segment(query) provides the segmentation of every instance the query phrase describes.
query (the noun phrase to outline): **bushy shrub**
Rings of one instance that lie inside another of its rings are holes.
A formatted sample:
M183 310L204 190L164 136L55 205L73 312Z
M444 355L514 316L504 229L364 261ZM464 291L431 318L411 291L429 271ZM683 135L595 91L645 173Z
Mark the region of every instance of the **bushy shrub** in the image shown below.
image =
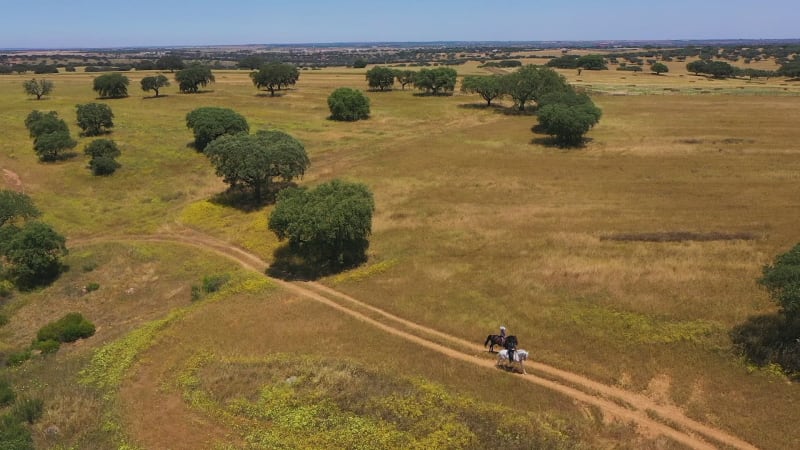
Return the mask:
M202 288L204 292L209 293L217 292L229 279L229 275L213 275L211 276L204 276L202 284Z
M16 402L12 410L12 416L16 418L21 422L26 422L29 424L33 424L42 416L43 410L43 400L36 398L26 398Z
M222 135L249 132L249 126L245 118L231 109L215 107L202 107L189 112L186 117L186 124L188 128L192 129L195 137L194 147L199 151L203 151L210 142Z
M4 449L23 450L34 450L33 440L29 429L13 416L9 414L0 418L0 448Z
M88 166L94 176L107 176L112 174L121 166L113 157L105 156L101 156L99 157L95 157L90 160Z
M97 103L89 103L87 104L80 104L76 105L77 115L77 123L82 130L84 136L96 136L108 132L114 126L113 121L114 115L111 109L107 104Z
M16 394L15 394L11 385L7 380L0 379L0 407L6 406L14 402L16 398Z
M7 280L0 280L0 298L10 298L13 293L13 283Z
M98 283L94 282L89 282L85 287L86 291L89 292L95 291L99 289L100 287L100 285Z
M10 353L6 360L7 364L11 366L18 366L31 358L31 350L27 349L19 352Z
M72 342L82 338L86 338L92 336L95 331L95 326L87 320L79 313L70 313L57 321L49 323L40 329L37 334L37 341L55 340L61 342Z
M5 325L9 322L9 319L7 315L3 313L0 313L0 327L4 326Z
M196 285L192 285L191 288L191 301L197 301L201 299L202 297L202 290L200 286Z
M39 350L43 354L51 354L57 352L60 348L60 342L53 340L45 340L43 341L35 341L31 348L34 350Z
M329 96L327 101L331 114L330 118L334 120L345 121L355 121L368 118L370 113L370 107L369 100L364 94L357 90L349 88L338 88Z

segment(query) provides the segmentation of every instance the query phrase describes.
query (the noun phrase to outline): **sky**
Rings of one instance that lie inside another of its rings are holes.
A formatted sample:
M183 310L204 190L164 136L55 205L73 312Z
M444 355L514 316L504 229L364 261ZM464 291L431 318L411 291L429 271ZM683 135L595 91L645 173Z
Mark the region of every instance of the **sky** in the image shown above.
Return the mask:
M763 1L744 0L606 0L517 1L501 0L397 0L389 2L358 0L292 0L280 2L269 0L137 0L121 2L113 0L0 0L0 48L78 48L360 42L496 41L615 40L732 39L800 39L800 9L796 0Z

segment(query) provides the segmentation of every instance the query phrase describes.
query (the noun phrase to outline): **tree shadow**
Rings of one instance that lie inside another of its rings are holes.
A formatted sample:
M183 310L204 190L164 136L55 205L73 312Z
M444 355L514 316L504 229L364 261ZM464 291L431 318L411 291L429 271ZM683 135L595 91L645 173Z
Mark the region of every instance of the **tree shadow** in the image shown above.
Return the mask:
M210 202L222 206L230 207L245 212L252 212L261 210L264 207L275 203L277 195L280 191L289 187L297 187L296 182L273 182L270 187L262 192L262 197L259 202L254 198L252 190L239 186L231 187L211 197Z
M169 97L169 95L167 94L161 94L157 96L151 96L143 97L143 100L147 100L158 99Z
M325 276L336 274L359 266L367 261L366 250L368 246L368 241L364 240L359 244L342 259L335 261L330 256L324 257L314 253L313 249L300 247L287 243L277 248L273 254L273 263L267 268L266 273L273 277L289 281L313 281Z
M537 114L537 111L535 107L530 106L523 110L520 110L515 106L508 108L502 108L501 113L508 116L533 116Z
M800 381L800 314L788 315L780 313L759 315L750 317L742 324L735 326L729 333L735 349L749 361L758 366L762 367L772 364L780 365L794 381Z
M437 93L422 92L419 92L411 94L416 97L444 97L453 96L453 92Z
M261 91L254 96L261 98L267 97L265 98L276 98L285 96L287 94L284 92L276 91L274 95L271 95L268 91L264 92L265 91Z
M466 109L479 110L491 110L500 113L507 108L503 106L499 105L491 104L493 105L488 105L484 102L480 103L466 103L457 105L458 108Z

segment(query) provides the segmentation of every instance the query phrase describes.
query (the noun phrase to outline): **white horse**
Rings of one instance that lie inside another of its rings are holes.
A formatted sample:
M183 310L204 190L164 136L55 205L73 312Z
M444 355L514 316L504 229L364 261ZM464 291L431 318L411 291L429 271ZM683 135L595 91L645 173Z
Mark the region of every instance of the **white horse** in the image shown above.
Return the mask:
M502 363L505 367L509 367L513 368L513 363L516 362L518 363L522 373L526 374L523 363L525 361L528 359L529 354L526 350L520 349L515 350L513 356L514 361L509 361L508 354L508 350L505 349L498 352L498 359L496 364L498 367Z

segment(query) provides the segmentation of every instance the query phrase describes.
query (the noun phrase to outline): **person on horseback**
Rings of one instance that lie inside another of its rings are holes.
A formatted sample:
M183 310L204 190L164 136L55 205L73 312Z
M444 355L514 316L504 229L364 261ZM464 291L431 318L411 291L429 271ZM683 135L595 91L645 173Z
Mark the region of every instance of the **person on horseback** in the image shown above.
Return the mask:
M509 339L505 339L504 343L504 347L508 352L509 362L513 363L515 361L514 358L515 351L517 347L518 343L516 338L513 336Z
M506 330L505 326L500 326L500 333L499 335L501 339L501 345L503 345L505 344L506 334Z

